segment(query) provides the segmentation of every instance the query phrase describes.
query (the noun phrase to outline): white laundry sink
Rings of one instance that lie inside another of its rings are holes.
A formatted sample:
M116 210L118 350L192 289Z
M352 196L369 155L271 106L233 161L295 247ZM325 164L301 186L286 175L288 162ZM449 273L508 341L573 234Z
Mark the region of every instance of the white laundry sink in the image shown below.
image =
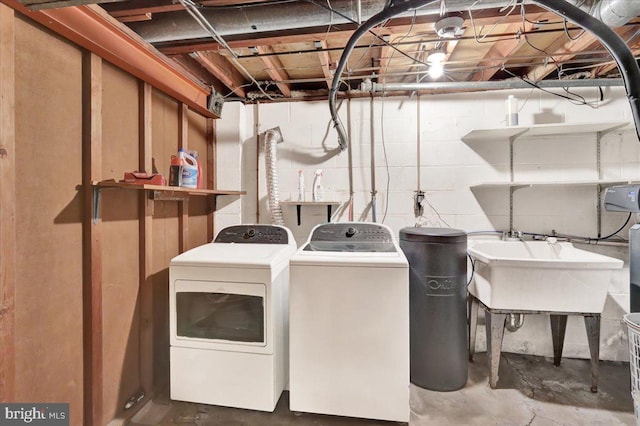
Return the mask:
M570 243L550 243L546 241L483 241L472 244L468 250L475 263L475 273L473 281L469 286L469 292L477 298L489 308L496 309L563 312L568 313L602 313L613 269L622 269L623 261L576 248Z

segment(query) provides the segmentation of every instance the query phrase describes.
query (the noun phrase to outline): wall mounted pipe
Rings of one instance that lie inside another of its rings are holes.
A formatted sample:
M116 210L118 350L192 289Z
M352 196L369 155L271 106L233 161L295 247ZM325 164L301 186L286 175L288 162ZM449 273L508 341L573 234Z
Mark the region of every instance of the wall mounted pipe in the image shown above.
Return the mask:
M502 80L500 81L482 81L476 82L472 81L452 82L451 81L439 82L403 83L375 83L369 82L365 83L361 86L361 90L367 92L371 91L375 92L408 91L431 90L492 90L521 89L532 88L531 84L521 80ZM615 87L624 86L623 79L576 79L574 80L544 80L534 83L538 86L543 88L588 87Z

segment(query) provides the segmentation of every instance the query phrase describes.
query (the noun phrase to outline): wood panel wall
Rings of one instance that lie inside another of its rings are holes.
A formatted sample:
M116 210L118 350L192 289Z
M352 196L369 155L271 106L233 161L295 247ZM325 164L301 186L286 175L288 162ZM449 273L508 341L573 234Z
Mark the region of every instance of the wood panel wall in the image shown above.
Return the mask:
M183 108L182 104L110 64L81 49L0 5L0 177L0 241L3 251L0 272L0 401L70 402L72 425L106 424L113 419L130 417L140 406L125 412L125 401L143 391L147 400L156 394L167 395L169 373L168 296L168 264L181 251L211 240L213 200L198 196L186 205L181 219L178 201L149 201L145 192L102 189L98 221L93 220L94 189L87 185L90 180L122 179L124 172L145 168L168 176L170 156L177 152L179 141L205 158L203 174L213 176L212 137L213 122ZM11 268L12 258L5 249L15 238L15 274ZM15 91L15 115L6 112ZM7 57L19 78L14 78ZM5 207L13 202L15 213ZM13 315L5 315L7 305ZM12 143L15 128L15 154Z
M83 308L82 196L77 187L82 183L82 50L34 26L17 16L15 20L15 70L18 77L15 82L16 176L16 252L15 331L16 336L15 401L70 402L70 423L76 425L83 423Z

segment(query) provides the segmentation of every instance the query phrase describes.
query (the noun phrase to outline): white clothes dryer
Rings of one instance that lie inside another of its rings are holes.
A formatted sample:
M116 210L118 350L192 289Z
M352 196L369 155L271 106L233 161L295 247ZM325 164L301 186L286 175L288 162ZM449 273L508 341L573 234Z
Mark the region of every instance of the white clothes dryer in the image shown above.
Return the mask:
M290 308L290 410L296 411L405 422L409 420L409 270L407 261L388 226L371 223L329 223L315 227L307 241L291 259Z
M297 247L290 231L284 227L267 225L238 225L221 230L214 242L190 250L172 259L170 267L170 394L172 399L200 403L266 411L273 411L282 392L288 381L288 307L289 261Z

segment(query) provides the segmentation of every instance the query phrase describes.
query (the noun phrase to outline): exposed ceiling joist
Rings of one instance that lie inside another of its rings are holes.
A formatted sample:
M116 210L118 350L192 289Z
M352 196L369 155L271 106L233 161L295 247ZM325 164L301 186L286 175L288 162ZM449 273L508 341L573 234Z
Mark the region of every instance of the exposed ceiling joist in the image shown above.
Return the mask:
M499 71L501 66L505 64L508 59L515 53L524 42L521 36L516 35L509 39L495 41L491 49L485 54L483 58L476 66L480 70L472 75L471 81L486 81L491 80L494 75ZM534 22L542 19L549 18L549 14L544 13L534 15L529 18L530 22L518 22L510 24L505 28L504 33L517 33L531 31L535 26Z
M329 53L326 51L327 47L327 42L323 40L319 42L319 48L321 49L318 53L319 59L324 76L327 81L328 89L332 86L333 74L331 70L331 66L332 66Z
M246 92L243 87L244 81L243 77L240 74L228 60L216 53L198 52L194 52L191 57L234 93L242 98L246 98Z
M261 56L260 58L265 67L265 70L269 75L283 95L287 98L291 97L291 90L289 84L284 82L290 79L284 67L280 61L276 56ZM257 46L258 53L272 53L274 52L272 48L267 46Z

